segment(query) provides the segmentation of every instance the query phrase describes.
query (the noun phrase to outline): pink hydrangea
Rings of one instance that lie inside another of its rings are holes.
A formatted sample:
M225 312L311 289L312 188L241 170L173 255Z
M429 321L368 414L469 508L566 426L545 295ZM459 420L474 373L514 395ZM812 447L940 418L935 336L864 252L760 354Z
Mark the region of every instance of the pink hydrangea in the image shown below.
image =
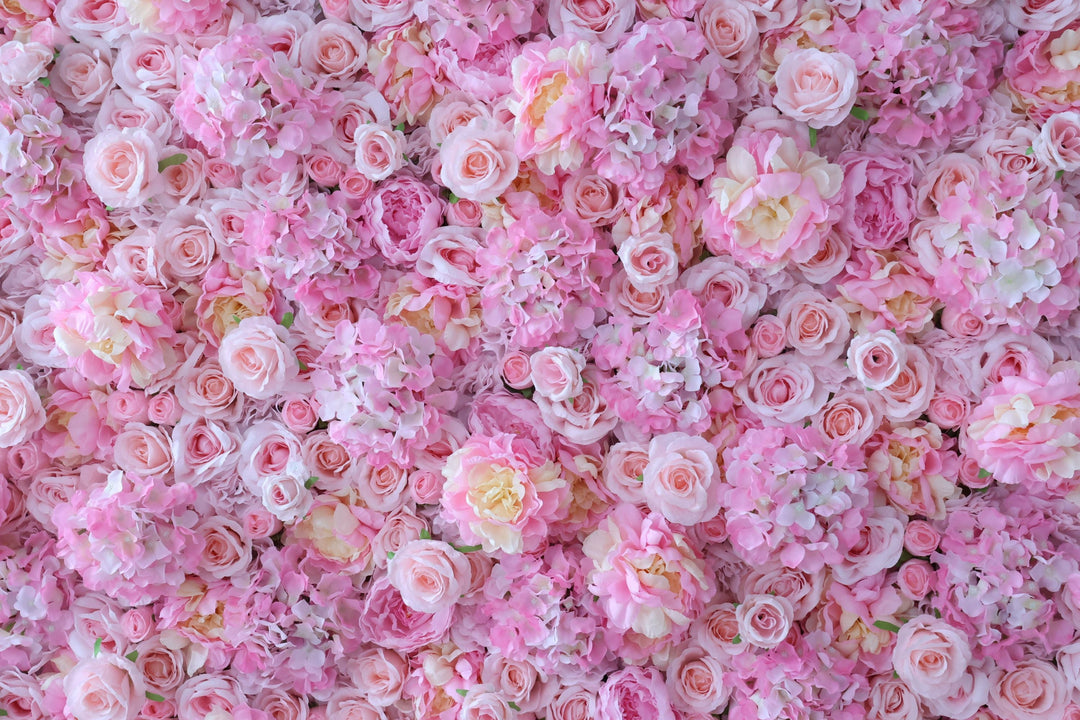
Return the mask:
M724 451L725 471L728 480L721 499L726 528L735 551L746 562L759 565L772 558L779 558L786 567L816 572L826 565L838 563L858 539L870 501L867 475L860 470L861 458L848 446L829 447L816 431L788 426L746 430L735 445Z
M545 543L549 524L557 520L567 499L568 487L559 465L541 456L532 444L503 433L490 436L474 435L448 458L442 473L446 480L441 501L443 513L454 522L466 543L481 545L486 552L499 551L510 554L535 551Z
M115 381L122 390L131 386L144 387L173 366L175 361L173 320L161 294L157 291L140 285L124 277L114 277L104 273L80 273L75 282L58 287L48 318L55 325L54 336L57 347L79 373L96 382L103 384Z
M1080 498L1080 411L1080 368L1073 363L1055 365L1048 373L1033 368L1028 375L1005 377L989 388L982 402L971 410L967 431L970 450L980 466L990 472L998 482L1023 485L1034 492L1060 497Z
M108 481L89 490L76 491L68 502L58 505L53 512L58 534L58 554L71 569L77 570L88 587L105 592L130 605L146 604L172 592L194 568L200 551L200 542L193 529L196 517L189 507L194 495L191 487L184 484L166 485L161 480L132 478L117 470L110 474Z
M583 543L584 553L591 563L588 569L589 590L598 597L607 619L613 627L638 634L652 640L681 635L715 592L714 579L708 574L702 557L681 532L655 513L644 514L632 504L617 505Z
M372 462L392 460L408 467L414 452L436 438L442 409L452 402L453 393L446 391L445 357L435 356L435 340L406 325L385 323L367 309L354 323L340 321L335 328L335 334L321 354L313 378L321 418L329 423L330 437L354 452L366 453Z

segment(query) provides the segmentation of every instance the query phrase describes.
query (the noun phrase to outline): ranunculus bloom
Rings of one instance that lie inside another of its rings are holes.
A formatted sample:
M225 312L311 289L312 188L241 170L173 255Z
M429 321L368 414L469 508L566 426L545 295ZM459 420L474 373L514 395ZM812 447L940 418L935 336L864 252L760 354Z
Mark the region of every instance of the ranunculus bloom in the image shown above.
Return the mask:
M776 94L773 101L776 108L788 116L807 123L813 128L822 128L838 125L846 119L854 105L859 77L854 60L842 52L824 52L815 48L793 50L783 57L775 74Z

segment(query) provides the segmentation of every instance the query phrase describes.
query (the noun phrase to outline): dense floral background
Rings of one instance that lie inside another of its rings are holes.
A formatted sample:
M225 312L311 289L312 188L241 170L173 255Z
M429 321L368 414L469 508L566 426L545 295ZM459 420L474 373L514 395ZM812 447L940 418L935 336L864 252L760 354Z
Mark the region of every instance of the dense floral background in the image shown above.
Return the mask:
M1080 720L1080 3L1058 0L0 0L0 691L0 715L11 720L776 720Z

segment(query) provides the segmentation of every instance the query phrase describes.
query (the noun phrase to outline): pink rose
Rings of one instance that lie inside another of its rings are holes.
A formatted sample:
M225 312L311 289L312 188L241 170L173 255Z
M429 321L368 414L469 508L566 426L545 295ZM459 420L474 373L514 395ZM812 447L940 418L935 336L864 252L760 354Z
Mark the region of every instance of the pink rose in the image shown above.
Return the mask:
M364 69L367 59L367 42L363 34L352 24L337 19L329 18L318 23L302 35L299 42L300 64L308 72L315 76L324 76L333 81L345 82L350 81Z
M109 47L101 41L92 41L85 43L73 43L64 45L50 74L53 92L62 103L73 112L82 112L95 109L102 103L106 95L113 87L113 71L111 65L112 56Z
M594 226L602 226L612 223L618 215L621 207L621 187L601 176L591 169L584 168L565 179L561 189L561 201L565 209Z
M307 720L310 712L306 699L298 696L279 688L265 688L259 694L255 702L256 707L266 714L269 720Z
M938 547L942 535L929 523L923 520L910 520L904 531L904 547L915 557L927 557Z
M906 362L902 365L899 375L895 381L882 389L880 393L884 416L896 423L909 422L917 418L925 412L934 394L935 384L933 363L929 355L918 346L907 346L906 351Z
M530 356L523 352L515 350L507 352L503 357L501 365L503 381L511 388L520 390L532 387L531 366Z
M1010 24L1023 31L1052 31L1064 29L1077 19L1077 8L1071 0L1016 0L1005 6L1007 19Z
M1063 673L1059 669L1044 661L1031 659L1020 662L1014 669L1007 671L1000 669L992 676L987 706L1004 720L1056 720L1062 717L1070 696L1070 688Z
M404 603L414 610L427 613L436 613L453 607L468 585L471 575L468 563L464 555L442 541L417 539L410 542L398 549L388 565L388 576L391 583L400 592Z
M238 326L224 337L219 348L218 357L223 374L240 392L257 399L266 399L282 392L290 381L299 373L299 364L295 355L285 342L287 330L267 316L254 316L243 319Z
M867 335L855 335L849 346L847 356L848 366L862 385L870 390L881 390L893 384L898 378L907 358L905 346L896 333L885 330L881 330Z
M430 643L441 641L448 631L454 614L451 606L433 613L428 613L414 610L405 603L402 595L391 583L388 577L383 576L374 581L366 594L359 618L360 637L381 647L407 653L411 653Z
M854 445L861 445L873 434L879 423L879 416L864 393L842 391L835 394L831 400L812 419L812 423L828 440Z
M1046 121L1041 128L1038 139L1034 144L1034 153L1037 159L1052 168L1069 172L1080 170L1080 113L1073 111L1054 113Z
M368 701L377 707L388 707L400 700L408 672L408 663L399 653L381 648L374 647L366 649L348 663L349 673L357 687L364 689Z
M402 133L389 127L374 123L366 123L358 126L354 134L356 170L374 182L385 179L401 168L405 163L404 152L405 137Z
M0 374L0 447L7 448L23 443L45 424L46 416L41 400L28 374L22 370L2 370Z
M649 507L672 522L687 525L692 525L712 518L719 512L721 504L721 488L716 448L703 438L677 432L654 437L649 444L649 461L643 471L642 493Z
M162 429L136 423L131 423L115 438L114 459L118 466L127 472L142 477L159 476L172 472L174 458L171 440Z
M900 558L904 548L904 522L906 518L901 512L890 506L878 506L866 519L864 525L858 529L858 537L852 545L845 553L841 562L832 566L834 576L838 581L847 585L854 585L859 581L876 575L892 567Z
M14 88L28 86L44 77L48 66L54 58L52 49L39 42L10 40L0 45L0 81Z
M756 321L751 329L750 336L751 346L761 358L769 358L777 356L787 348L787 342L786 329L782 321L776 315L763 315Z
M643 505L645 502L642 485L645 469L649 462L648 447L631 441L612 444L604 458L604 465L601 477L605 487L612 500L621 500Z
M750 595L736 608L735 613L739 629L739 635L743 641L760 648L767 649L774 648L784 642L791 630L794 622L794 610L790 601L785 597L769 595Z
M208 576L219 579L231 577L245 571L251 562L252 543L242 527L234 521L224 517L213 517L205 520L197 531L203 541L203 547L199 562L199 569Z
M910 688L924 700L948 696L959 686L972 659L972 652L968 639L963 633L944 621L929 615L922 615L906 622L897 634L892 657L895 672Z
M778 308L777 318L785 325L788 344L794 349L806 357L818 358L822 361L830 361L838 357L847 343L850 332L850 326L847 314L840 306L809 286L798 286L785 295Z
M351 483L357 494L367 507L380 512L391 512L401 505L401 497L407 486L408 473L406 469L392 463L373 465L362 462L360 470Z
M755 16L748 5L737 0L707 0L697 14L695 20L703 35L709 49L719 57L720 63L728 72L739 73L745 69L757 58L758 40L759 34Z
M721 657L740 654L749 646L743 643L739 633L739 623L736 613L736 609L732 603L721 603L706 608L695 624L697 631L694 635L706 650L713 654Z
M559 402L554 402L539 394L533 398L545 425L571 442L579 444L588 444L600 440L613 430L620 420L599 391L599 372L592 366L588 366L582 374L583 387L581 391L572 398Z
M593 40L606 47L613 47L634 21L636 6L634 0L553 0L548 7L547 16L552 36L574 35Z
M530 358L531 378L535 392L553 403L558 403L572 399L583 390L582 374L586 365L586 358L574 349L559 347L548 347L535 352Z
M63 690L66 697L65 711L76 720L135 720L145 700L145 683L135 665L126 659L111 654L79 661L63 678Z
M305 486L307 477L302 478L292 474L280 474L262 478L259 484L259 492L264 508L285 524L289 524L297 521L305 516L312 505L313 499L310 491Z
M948 696L925 700L926 708L933 714L949 718L959 718L963 720L970 718L987 703L991 684L986 672L978 666L970 666L965 673L960 683ZM1007 720L1003 714L1002 720Z
M679 259L672 242L671 236L662 232L646 232L639 235L631 235L620 243L618 254L630 282L638 289L646 292L671 283L679 276Z
M775 107L789 117L804 122L817 129L838 125L844 121L850 113L855 104L859 74L853 59L841 52L831 53L812 48L794 50L785 55L781 61L775 74L776 94L774 98Z
M824 383L819 383L813 369L795 355L786 354L760 361L745 380L736 385L736 393L748 409L770 424L799 423L817 412L824 406L828 393Z
M663 675L656 667L643 668L635 666L628 666L611 674L600 690L597 703L596 720L634 720L638 718L650 718L650 720L676 720Z
M900 568L897 575L897 583L901 593L905 597L916 602L921 600L931 591L934 572L927 560L913 559L904 563Z
M868 703L867 720L921 720L922 716L919 699L903 681L892 677L878 676L872 683Z
M518 175L519 160L514 151L514 136L500 124L479 117L465 126L452 131L440 147L438 180L457 196L482 203L491 202L503 193Z
M502 697L520 707L522 712L531 712L537 709L539 704L547 698L549 686L535 668L528 660L513 660L497 654L490 654L485 658L481 674L481 680L492 687Z
M84 151L84 166L87 183L105 205L120 208L134 208L142 205L161 189L162 183L158 167L163 146L159 140L142 128L122 128L102 131L87 142Z
M668 690L676 707L687 712L709 715L721 712L731 693L731 686L724 683L724 675L720 662L702 648L691 645L671 661L666 672Z
M575 683L563 687L551 701L547 709L547 716L552 720L590 720L596 716L597 691L593 688L582 684Z

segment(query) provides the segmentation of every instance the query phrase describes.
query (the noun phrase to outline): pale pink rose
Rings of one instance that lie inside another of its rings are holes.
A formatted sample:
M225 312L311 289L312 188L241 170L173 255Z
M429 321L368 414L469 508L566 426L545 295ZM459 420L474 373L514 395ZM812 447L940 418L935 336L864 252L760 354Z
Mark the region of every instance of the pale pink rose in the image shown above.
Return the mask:
M942 535L929 523L923 520L910 520L904 531L904 546L911 554L917 557L927 557L938 547Z
M415 7L412 3L395 0L352 0L348 5L348 16L350 21L365 32L371 32L384 27L388 28L401 25L414 16Z
M583 389L582 374L586 365L586 358L574 349L559 347L547 347L536 352L529 358L532 384L537 393L553 403L557 403L573 399Z
M722 486L715 447L703 438L677 432L654 437L649 444L649 461L643 471L642 493L649 508L673 522L689 526L710 519L720 511Z
M1053 31L1065 28L1076 21L1078 15L1075 3L1070 0L1015 0L1005 5L1007 19L1010 24L1023 31Z
M1037 140L1034 144L1034 156L1048 166L1055 169L1070 172L1080 169L1080 114L1074 110L1052 114L1042 126Z
M634 0L553 0L548 7L547 16L552 36L574 35L593 40L606 47L612 47L632 24L635 16L636 6Z
M860 392L842 391L835 394L812 419L812 423L827 439L853 445L861 445L871 436L878 426L880 417L865 394Z
M41 400L28 373L22 370L1 370L0 375L0 447L5 448L21 444L27 440L45 424L46 416Z
M145 394L141 391L132 390L122 391L118 390L109 394L107 405L109 417L118 427L123 427L130 423L145 423L148 419L148 401Z
M770 595L752 595L745 598L734 611L738 625L740 638L751 645L765 649L774 648L784 642L792 628L794 620L794 612L792 604L787 598Z
M739 73L746 68L757 58L758 40L759 35L755 16L748 5L737 0L707 0L695 16L695 21L704 36L708 48L719 57L721 65L730 72Z
M313 407L312 402L305 398L291 398L282 404L281 415L282 423L291 430L299 434L307 433L314 428L318 421L317 409Z
M369 587L359 614L359 628L361 637L382 647L406 653L411 653L430 643L441 642L447 633L454 615L453 609L449 608L433 613L427 613L414 610L405 603L401 594L390 582L386 576L376 578Z
M786 328L782 321L775 315L763 315L756 321L751 329L750 338L751 346L761 358L770 358L779 355L787 346Z
M612 223L620 213L622 197L620 186L601 176L590 168L584 168L569 176L564 182L561 189L561 201L564 208L578 217L595 226L602 226Z
M909 599L917 602L926 596L931 589L934 572L927 560L913 559L904 563L900 568L897 574L897 583L901 593Z
M933 714L948 718L959 720L968 720L981 708L987 704L991 683L985 670L977 666L969 666L960 683L948 696L925 700L926 708Z
M250 507L242 517L243 525L246 536L253 540L271 537L282 529L282 525L280 521L262 507Z
M178 403L185 411L208 419L234 421L240 418L244 399L230 380L226 377L217 363L209 360L203 360L197 365L181 369L175 388Z
M896 678L884 676L879 676L872 681L869 699L867 705L867 720L922 720L922 715L919 699L904 682Z
M1059 649L1055 657L1056 664L1065 676L1068 683L1073 690L1080 690L1080 641L1075 641Z
M679 260L670 235L662 232L646 232L638 235L631 235L622 241L619 247L618 255L629 280L637 289L648 292L662 286L671 284L679 275Z
M352 484L357 494L367 507L380 512L389 512L400 506L402 493L406 490L408 476L407 469L391 463L376 465L363 463Z
M770 424L798 423L815 414L824 406L828 393L824 383L818 382L815 371L796 355L786 354L763 360L754 367L747 378L736 386L736 394L750 410Z
M304 168L311 180L321 187L328 188L341 184L345 169L341 163L328 151L322 148L317 148L303 158Z
M125 658L113 655L102 655L80 661L63 677L63 691L66 698L64 709L75 720L135 720L145 701L145 684L141 674L133 663Z
M678 708L687 712L709 715L721 712L728 700L731 693L731 686L724 682L724 674L719 660L700 647L690 645L670 662L666 671L667 685L673 704Z
M259 484L260 495L264 508L286 525L297 521L305 516L313 503L311 492L305 486L306 478L300 478L290 474L280 474L263 478Z
M778 308L777 317L785 326L788 345L805 356L830 361L838 357L847 343L850 333L850 325L847 314L841 307L814 289L807 286L798 286L785 295Z
M337 19L329 18L320 22L300 36L299 43L300 65L309 73L317 77L321 75L335 81L350 81L364 69L367 59L367 42L363 34L352 24Z
M743 643L739 633L739 623L736 613L736 607L731 603L726 602L706 607L693 627L698 631L693 634L697 640L711 654L721 657L740 654L750 646Z
M833 575L838 581L847 585L854 585L861 580L874 576L894 566L900 558L904 548L905 515L891 506L877 506L858 530L858 537L852 545L844 554L844 558L838 563L832 566Z
M935 386L933 362L928 354L918 346L907 346L906 351L906 359L896 380L880 391L883 413L888 419L896 423L908 422L917 418L925 412L934 394Z
M896 333L886 330L881 330L867 335L859 334L852 339L848 349L847 358L848 367L863 386L870 390L881 390L893 384L898 378L907 358L906 347Z
M561 402L554 402L539 394L535 395L533 399L539 411L544 424L553 431L558 433L571 442L579 444L588 444L600 440L615 428L619 421L618 417L599 391L599 372L592 366L588 366L582 374L583 387L581 391L572 398Z
M514 151L514 136L502 125L494 121L478 118L465 126L454 130L443 143L439 151L438 180L458 197L482 203L492 202L505 191L517 176L520 163Z
M54 58L52 49L39 42L10 40L0 45L0 81L14 88L26 86L36 82L46 75L46 69Z
M926 413L930 421L945 429L955 429L964 425L971 410L970 404L966 398L960 395L938 391L931 400L927 409Z
M257 399L266 399L282 392L299 372L299 364L295 354L286 344L287 330L267 316L254 316L242 319L239 325L224 337L218 350L218 358L223 374L240 392Z
M310 712L306 697L298 696L279 688L266 688L260 692L255 701L255 706L267 715L269 720L307 720Z
M178 720L204 720L218 716L231 717L233 709L245 704L245 697L238 681L233 676L217 673L202 673L189 678L179 687L175 700Z
M137 608L133 608L124 613L122 620L123 631L126 638L133 642L142 642L156 627L153 617L153 613L150 607L143 606Z
M644 471L649 462L649 454L647 445L631 442L620 442L612 445L604 457L604 466L601 475L605 488L613 501L626 501L641 505L645 504L643 487Z
M485 105L475 101L462 94L452 93L443 98L433 107L427 124L430 134L431 143L436 146L441 145L454 130L464 127L476 118L481 117L491 119L490 109Z
M178 60L178 48L165 37L158 35L143 33L133 33L120 45L113 69L113 73L117 84L133 97L147 95L159 100L167 100L176 96L180 79L180 64Z
M503 381L511 388L520 390L532 387L531 366L531 360L529 354L516 350L507 352L503 357L501 366Z
M454 225L471 228L477 228L482 224L484 217L484 210L483 205L471 200L460 198L456 202L449 204L445 211L446 220L448 225Z
M100 41L82 43L71 43L63 46L50 73L52 91L63 104L72 111L79 113L93 110L100 106L113 86L112 54L107 44Z
M349 673L355 685L365 691L367 700L377 707L383 708L393 705L401 698L409 668L407 662L399 653L379 647L372 647L365 650L348 662Z
M84 168L88 185L106 206L121 208L134 208L142 205L163 187L158 166L163 146L157 138L141 128L122 128L102 131L87 142L84 151Z
M824 234L820 247L814 255L807 260L795 262L796 266L806 281L818 285L825 284L837 276L843 269L850 256L852 248L850 238L843 234L835 231Z
M917 210L920 217L933 217L951 200L967 197L981 186L980 177L986 173L977 160L964 153L949 153L936 158L928 164L916 189Z
M126 472L142 477L162 476L173 471L174 457L171 439L162 429L137 423L131 423L115 438L114 451L114 459L118 466Z
M945 697L958 688L972 659L972 653L968 638L960 631L946 622L929 615L921 615L906 622L897 634L892 656L895 673L923 700Z
M355 166L359 172L373 182L385 179L403 167L405 161L404 154L405 137L400 131L375 123L366 123L358 126L354 135L355 150Z
M551 720L591 720L596 716L597 688L583 684L573 683L564 686L550 702L547 709L547 717Z
M480 678L485 684L489 685L503 698L519 707L522 712L533 712L547 699L549 684L542 679L536 668L530 662L523 660L514 660L498 654L489 654L484 660Z
M341 445L333 440L324 429L305 436L302 445L302 455L304 464L319 478L318 487L323 490L334 492L343 491L353 483L360 473L362 460L353 456Z
M481 287L484 283L477 256L481 249L481 238L485 237L485 233L478 228L448 227L441 227L431 233L422 248L416 264L417 272L441 283L471 287Z
M653 720L675 720L675 715L663 675L657 667L628 666L611 674L601 687L598 697L596 720L634 720L646 718Z
M385 717L382 711L363 697L363 692L358 689L342 685L337 687L329 698L325 707L316 708L310 711L309 720L381 720Z
M1032 659L1021 661L1013 670L997 670L992 677L987 706L1004 720L1056 720L1062 717L1066 705L1069 701L1071 688L1062 672L1048 662Z
M436 613L454 606L468 585L471 575L468 562L462 554L443 541L418 539L407 543L398 550L388 564L388 576L391 583L401 594L402 600L411 608L419 612Z
M804 619L820 605L825 583L825 572L808 573L792 568L788 568L778 561L769 565L751 568L742 581L742 595L773 595L786 598L793 605L794 619L799 621Z
M1062 720L1080 720L1080 704L1070 703L1066 707L1062 716Z
M819 129L839 125L848 117L855 103L859 77L855 62L847 54L824 52L814 48L793 50L784 56L775 74L776 94L773 101L776 108L793 119L806 122L813 128Z
M749 326L758 316L765 303L768 290L765 284L751 277L747 271L727 257L709 257L687 269L679 278L679 285L689 290L703 307L716 301L722 307L736 310L741 313L744 327Z
M458 716L459 720L511 720L516 713L509 707L509 702L496 692L482 687L468 692L461 704Z
M246 570L252 559L251 555L252 547L251 540L246 534L241 526L234 521L224 517L207 518L196 530L204 542L199 562L199 570L211 577L220 579L234 576Z

